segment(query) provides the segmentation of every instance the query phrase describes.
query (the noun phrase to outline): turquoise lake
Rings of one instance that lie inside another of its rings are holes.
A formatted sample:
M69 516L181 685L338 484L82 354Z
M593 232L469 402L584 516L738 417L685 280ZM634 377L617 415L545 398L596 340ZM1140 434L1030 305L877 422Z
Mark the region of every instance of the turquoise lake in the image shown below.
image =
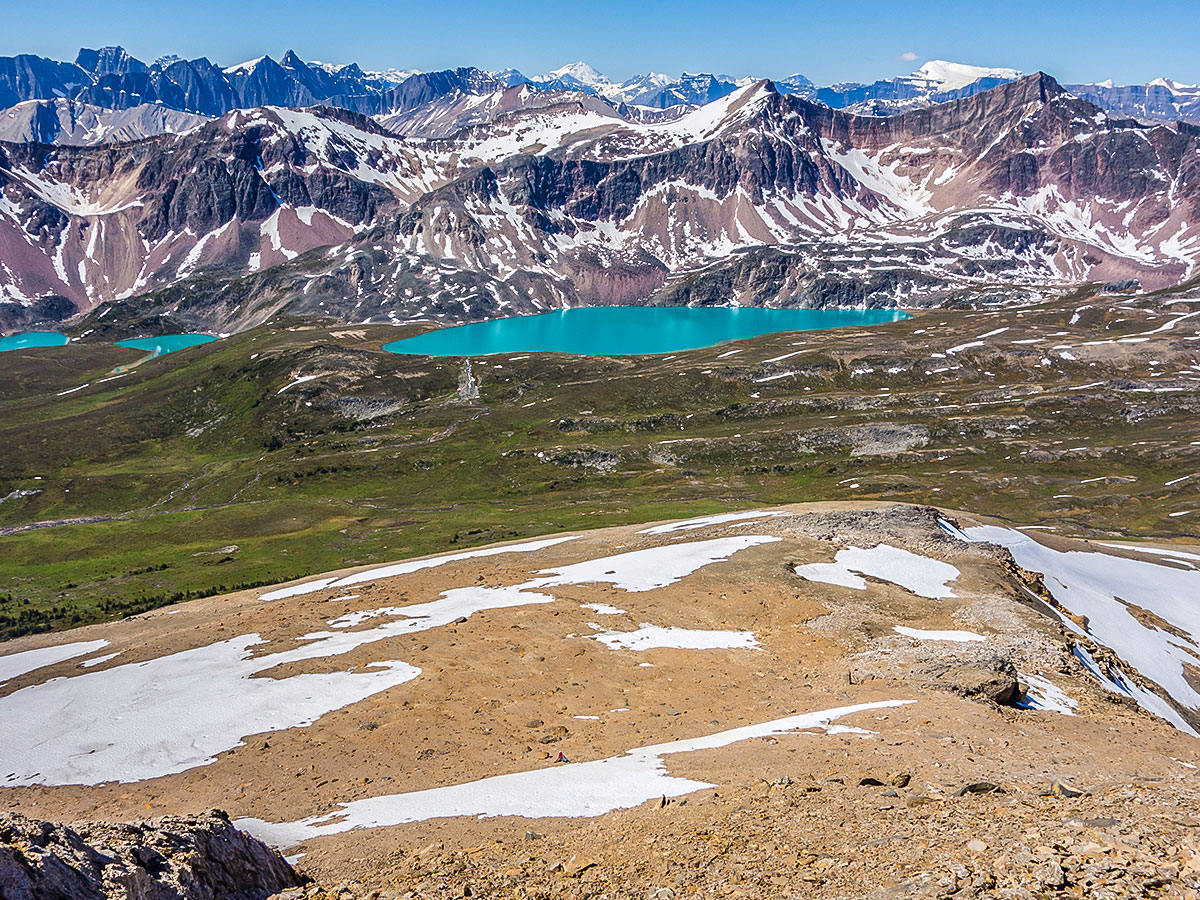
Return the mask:
M0 337L0 352L19 349L63 346L68 343L68 337L64 334L57 332L26 332Z
M146 351L152 353L152 358L157 357L193 346L215 341L216 337L210 335L190 333L183 333L144 338L123 340L115 342L118 346Z
M383 349L393 353L444 356L479 356L502 353L545 351L582 355L632 355L668 353L700 348L775 332L800 331L879 324L909 318L900 310L821 310L730 307L613 307L578 308L530 316L513 317L441 329L384 344Z

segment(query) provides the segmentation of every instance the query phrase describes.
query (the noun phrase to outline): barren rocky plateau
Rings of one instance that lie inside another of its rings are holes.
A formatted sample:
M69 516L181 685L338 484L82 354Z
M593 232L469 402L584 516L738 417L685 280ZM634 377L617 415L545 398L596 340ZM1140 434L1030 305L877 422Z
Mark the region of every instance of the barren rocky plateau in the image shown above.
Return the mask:
M326 576L355 583L353 597L336 580L304 579L294 594L265 602L261 589L209 598L67 633L12 641L16 649L51 647L69 640L106 640L106 655L86 672L143 664L251 631L262 636L255 657L322 639L320 629L351 622L351 635L391 603L435 605L438 593L521 584L540 573L557 572L552 601L482 610L428 630L364 642L342 654L279 666L269 678L335 669L362 672L401 657L421 671L413 679L294 727L252 735L203 763L155 777L6 787L0 800L11 811L0 834L0 853L38 887L9 898L97 896L86 892L48 893L49 873L64 865L83 872L96 851L111 858L88 883L110 897L264 896L277 890L296 898L536 897L651 898L698 897L897 898L1194 897L1199 884L1196 740L1103 685L1079 660L1081 647L1110 678L1118 669L1147 690L1156 686L1087 634L1089 623L1064 608L1039 574L1020 567L1003 546L954 536L988 521L968 514L893 503L798 504L736 519L597 530L530 551L463 554L399 575L362 576L363 568ZM446 815L321 832L371 798L434 796L454 786L637 753L657 750L664 772L708 785L587 816ZM296 869L281 868L275 853L238 835L230 872L253 861L259 881L238 882L243 893L189 891L182 875L163 888L140 851L113 849L113 834L136 835L157 848L224 821L158 817L203 815L212 808L252 833L312 835L302 840L276 840ZM885 546L955 570L944 597L869 574L862 589L798 576L796 567L831 565L846 548ZM611 561L618 576L629 555L660 549L666 554L745 535L745 546L652 590L562 577L589 560ZM598 620L611 636L650 622L703 634L725 629L754 634L757 649L625 648L604 643ZM672 744L822 710L830 712L823 724L764 732L683 750ZM5 682L6 698L79 674L77 658ZM1050 681L1075 704L1070 713L1025 707L1037 679ZM1146 554L1039 536L1057 552L1145 560ZM896 631L898 625L926 634L969 629L980 641L917 640ZM142 822L150 824L53 826L32 822Z

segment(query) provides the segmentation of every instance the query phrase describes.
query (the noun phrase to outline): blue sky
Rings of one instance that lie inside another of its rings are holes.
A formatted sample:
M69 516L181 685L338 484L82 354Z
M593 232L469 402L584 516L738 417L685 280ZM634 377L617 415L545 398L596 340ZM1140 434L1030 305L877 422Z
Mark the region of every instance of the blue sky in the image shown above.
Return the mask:
M72 60L79 47L119 43L144 60L169 53L190 57L204 55L223 66L267 53L277 59L290 47L306 59L360 63L366 68L440 68L467 64L492 69L514 66L531 75L580 58L618 80L648 69L661 72L708 71L776 77L799 71L819 83L887 77L908 72L929 58L1047 71L1065 82L1111 79L1139 83L1164 74L1184 82L1200 82L1200 21L1194 2L1056 2L1052 0L999 0L931 3L918 0L861 0L851 3L780 2L734 3L705 0L575 0L571 2L484 2L480 0L336 0L215 0L181 3L168 0L0 0L0 56L26 52Z

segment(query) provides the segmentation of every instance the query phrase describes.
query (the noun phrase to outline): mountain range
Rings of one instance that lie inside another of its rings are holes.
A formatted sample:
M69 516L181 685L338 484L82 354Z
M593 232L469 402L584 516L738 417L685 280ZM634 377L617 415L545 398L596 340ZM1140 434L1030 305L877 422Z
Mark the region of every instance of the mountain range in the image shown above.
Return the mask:
M166 93L166 74L204 68L173 59L144 66L120 50L82 51L74 65L26 62L20 71L57 77L68 98L19 100L0 122L0 329L82 318L81 327L238 330L282 312L330 316L346 321L465 320L577 305L623 303L910 307L1025 300L1097 281L1160 289L1191 279L1200 256L1200 126L1113 114L1046 75L930 63L912 76L871 86L816 88L800 77L744 83L702 105L632 103L595 71L577 64L535 79L469 68L409 75L397 84L381 75L265 58L218 71L228 92L192 83L193 109L216 110L201 97L256 105L210 118L115 88L129 78ZM837 110L820 97L833 89L847 106ZM96 104L125 98L119 111Z
M119 47L81 49L72 63L31 55L0 58L0 109L28 101L69 100L102 110L124 110L148 103L210 118L257 106L334 106L370 115L396 113L452 91L478 96L525 83L542 90L572 91L602 98L614 104L660 109L708 104L762 78L688 72L679 76L648 72L617 83L582 61L531 77L513 68L492 72L469 67L433 72L409 70L366 71L353 63L344 65L302 60L289 49L277 63L268 55L223 68L204 58L188 60L169 55L146 64ZM1022 76L1019 70L931 60L910 75L868 83L848 82L819 87L800 73L773 80L777 90L863 114L886 115L969 96ZM1200 121L1200 87L1161 77L1145 85L1115 86L1111 81L1067 86L1070 91L1110 111L1141 118Z

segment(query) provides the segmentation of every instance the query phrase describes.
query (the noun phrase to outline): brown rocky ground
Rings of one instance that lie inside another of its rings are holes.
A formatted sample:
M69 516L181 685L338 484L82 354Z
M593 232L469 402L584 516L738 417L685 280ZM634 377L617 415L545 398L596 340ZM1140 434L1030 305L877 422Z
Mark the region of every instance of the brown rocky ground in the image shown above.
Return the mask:
M328 882L326 893L415 897L576 897L667 898L696 896L830 898L889 897L1194 897L1198 865L1194 786L1154 779L1092 785L1080 798L1055 795L1052 784L1004 784L1002 792L956 796L926 782L900 789L888 785L909 773L877 774L883 786L862 786L857 772L740 784L661 806L656 802L560 833L550 829L512 833L468 846L444 840L409 849L370 840L343 883Z
M934 509L868 504L790 506L783 517L655 535L630 527L583 533L576 540L532 553L473 559L355 586L355 599L329 602L347 591L324 590L263 604L258 590L211 598L61 635L10 642L10 651L103 637L122 655L88 671L123 665L255 631L267 640L255 655L285 648L344 612L431 601L449 587L519 585L540 569L646 547L752 533L780 538L699 569L666 588L634 593L598 583L553 586L554 603L485 611L448 625L280 668L260 678L363 667L379 659L402 659L422 669L420 677L319 718L312 726L251 736L207 765L134 783L0 788L0 807L55 821L129 819L223 808L232 816L284 822L338 810L341 803L553 766L560 752L574 763L619 756L631 748L702 735L816 710L887 700L914 700L910 706L861 711L839 721L869 733L792 732L667 757L668 772L716 786L670 801L658 799L591 819L443 818L314 838L299 846L299 868L317 881L306 893L428 897L1119 897L1195 897L1200 833L1197 741L1102 688L1069 653L1073 638L1025 588L1040 586L998 547L958 542L939 528ZM879 578L862 591L799 579L793 564L830 561L839 548L883 542L957 566L954 596L933 601ZM629 632L642 623L754 631L761 650L614 650L588 638L590 622ZM1045 676L1079 703L1076 716L994 703L1017 673ZM987 636L983 643L918 642L894 633L896 624L925 629L966 629ZM2 692L81 672L73 659L5 682ZM628 611L601 617L579 604L600 602Z

